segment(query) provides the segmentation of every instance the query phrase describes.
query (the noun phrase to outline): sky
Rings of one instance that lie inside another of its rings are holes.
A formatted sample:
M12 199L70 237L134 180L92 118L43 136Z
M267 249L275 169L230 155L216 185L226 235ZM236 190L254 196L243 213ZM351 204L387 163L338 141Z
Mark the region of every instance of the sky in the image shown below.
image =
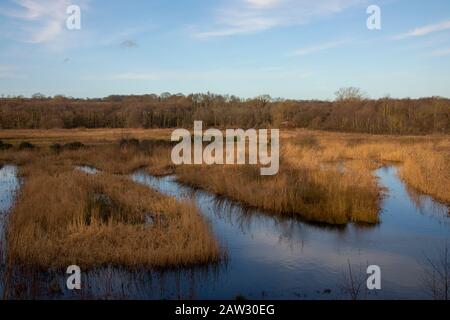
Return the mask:
M338 88L352 86L361 88L369 97L376 98L388 95L399 98L410 97L441 96L450 98L450 1L444 0L206 0L0 0L0 94L30 96L35 93L81 97L104 97L112 94L189 93L209 92L249 97L265 94L290 99L332 99ZM371 15L366 9L375 4L380 10L380 29L369 29L366 22ZM72 12L67 13L67 8L73 5L80 7L80 28L67 28L67 20L74 22Z

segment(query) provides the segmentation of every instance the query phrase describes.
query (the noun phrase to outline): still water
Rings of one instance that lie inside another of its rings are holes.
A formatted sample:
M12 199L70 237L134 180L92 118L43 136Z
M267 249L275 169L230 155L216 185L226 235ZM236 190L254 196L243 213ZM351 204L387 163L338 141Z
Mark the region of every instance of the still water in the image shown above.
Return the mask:
M348 267L349 261L353 272L364 277L367 265L375 264L382 268L382 291L367 293L367 298L427 298L427 291L423 284L427 266L427 257L435 258L450 240L450 220L447 207L436 202L430 197L418 195L407 189L397 176L397 168L387 167L376 171L380 185L388 189L382 203L381 223L373 227L364 227L353 225L343 228L316 226L292 219L278 219L273 216L256 211L249 211L236 204L202 191L194 191L177 183L174 177L156 179L142 172L134 175L133 179L137 182L148 185L162 192L179 198L190 197L194 198L201 212L211 223L214 233L228 251L228 265L219 274L214 284L204 283L198 293L198 298L231 298L239 294L249 298L295 299L300 298L339 298L345 296L345 290L348 285Z
M19 187L19 180L17 176L17 167L8 165L0 168L0 299L4 290L4 278L6 258L5 255L5 224L7 221L7 217L8 213L14 202L14 198L17 191Z
M147 299L233 299L238 296L250 299L342 299L349 298L347 291L349 284L349 264L357 281L365 282L367 265L379 265L382 272L382 290L369 292L363 289L358 298L365 299L430 298L425 279L430 270L427 259L438 259L445 247L446 243L450 244L450 223L449 208L435 201L430 197L418 194L406 187L397 176L397 168L385 167L375 172L380 184L386 191L382 202L381 223L372 227L352 225L341 228L314 225L292 219L283 219L255 210L248 210L237 204L204 191L195 190L177 183L175 177L156 178L139 171L131 176L134 181L181 199L193 199L204 217L211 225L214 234L227 254L228 259L219 265L206 268L161 272L142 270L129 271L116 268L103 268L83 273L83 289L77 293L65 290L65 275L50 272L17 277L13 282L26 288L12 296L39 298L124 298ZM7 166L0 170L0 220L11 207L18 184L15 167ZM97 172L89 170L90 175Z

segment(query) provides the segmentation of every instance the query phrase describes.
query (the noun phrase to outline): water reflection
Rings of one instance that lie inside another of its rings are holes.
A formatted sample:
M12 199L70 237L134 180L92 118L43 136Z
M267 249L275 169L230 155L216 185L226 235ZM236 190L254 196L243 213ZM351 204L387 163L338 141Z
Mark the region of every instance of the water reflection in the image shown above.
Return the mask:
M89 166L75 166L75 169L81 172L88 174L94 175L99 173L101 172L97 169L93 167Z
M7 215L13 204L15 195L19 187L19 180L17 176L17 168L11 165L7 165L0 168L0 252L4 252L1 244L4 244L5 226Z
M377 264L383 269L383 291L371 294L367 298L410 298L427 297L422 287L421 279L424 272L423 260L424 254L430 247L438 246L450 238L449 217L442 212L447 212L447 207L434 201L431 197L421 196L420 206L410 196L405 186L400 180L394 167L388 167L375 171L380 184L389 190L382 201L381 224L369 227L350 225L344 228L334 228L308 224L298 220L281 218L245 208L222 197L217 197L203 191L197 191L177 183L175 177L153 178L142 171L132 176L133 180L178 198L193 197L202 213L211 223L214 233L229 251L229 267L220 277L221 291L215 291L208 288L207 284L200 295L205 298L230 298L238 293L251 298L265 297L294 299L300 297L313 298L323 298L323 291L327 292L327 298L338 298L342 297L339 287L348 262L358 265Z
M167 271L147 270L140 269L132 271L119 268L100 268L83 273L83 289L79 292L72 292L65 289L65 271L39 272L17 268L8 279L9 297L46 298L87 298L180 299L232 299L238 295L253 299L342 299L342 283L349 261L355 266L379 265L382 270L382 291L368 294L368 299L427 298L422 282L424 271L424 257L430 248L435 248L450 240L450 230L448 208L429 197L419 195L414 197L399 179L395 168L389 167L375 171L381 185L388 189L382 201L381 224L370 227L363 227L351 224L344 228L335 228L305 223L299 220L279 217L247 208L223 198L178 184L175 177L155 178L144 172L138 172L130 177L136 182L154 188L162 193L182 199L188 198L194 200L204 218L210 222L214 233L228 253L228 259L224 264L209 267ZM2 189L2 194L11 194L15 188ZM1 180L14 180L13 175Z
M11 165L8 165L1 167L0 172L0 298L4 288L4 280L6 264L6 258L5 225L7 221L7 215L11 208L14 202L14 198L17 191L19 187L19 180L17 176L17 168Z

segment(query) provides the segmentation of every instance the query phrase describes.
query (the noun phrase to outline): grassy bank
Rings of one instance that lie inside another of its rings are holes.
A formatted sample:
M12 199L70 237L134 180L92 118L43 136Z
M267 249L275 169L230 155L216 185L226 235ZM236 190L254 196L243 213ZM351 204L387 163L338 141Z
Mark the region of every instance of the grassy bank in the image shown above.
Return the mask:
M450 203L450 139L446 136L412 137L376 136L372 135L333 133L303 130L283 131L281 146L281 160L280 173L274 177L261 177L257 168L246 166L185 166L177 168L177 174L181 182L209 190L214 193L226 196L250 206L270 211L276 214L295 216L311 221L335 224L345 224L349 222L366 223L378 223L382 189L378 185L372 171L381 166L395 162L400 168L400 176L409 186L434 197L445 203Z
M63 130L57 133L50 131L10 131L0 154L0 162L17 164L25 181L11 216L8 235L8 243L11 260L43 266L62 266L73 263L90 266L109 263L129 266L146 265L164 267L213 262L221 258L218 246L209 229L191 203L181 203L140 186L121 176L142 168L155 175L177 174L180 181L230 198L252 207L263 209L274 214L300 218L308 221L342 225L349 223L378 223L382 191L372 170L393 162L400 167L400 175L409 187L430 195L446 203L450 203L450 141L448 136L400 137L337 133L303 130L282 131L280 171L277 176L261 176L259 168L252 166L173 166L170 159L171 145L168 141L170 131L134 130L126 133L121 130ZM88 165L101 170L102 174L91 176L72 170L77 165ZM71 143L71 132L81 143ZM34 148L28 144L23 140L32 141Z
M181 182L210 191L217 194L223 195L252 207L263 209L272 213L291 217L295 217L314 222L343 225L351 222L372 224L379 222L379 190L371 174L361 175L365 180L356 180L353 174L346 173L333 169L317 169L299 168L283 164L279 174L273 177L262 177L258 168L244 167L205 167L182 167L177 170L177 174Z
M74 166L90 161L88 164L97 164L99 168L104 169L101 165L121 157L122 148L115 146L88 147L77 150L56 152L47 148L17 151L17 150L2 152L3 161L17 163L20 167L20 173L25 179L17 198L17 202L10 216L7 234L9 263L31 265L44 268L53 267L57 268L75 264L85 267L91 267L105 265L164 267L176 267L210 263L218 261L221 256L218 244L212 235L209 227L203 220L193 204L162 195L151 189L134 183L126 177L105 172L97 175L90 175L74 170ZM134 167L126 160L131 160L131 156L123 159L124 166L111 167L112 171L126 172ZM146 162L150 169L153 162ZM134 164L142 165L135 159ZM111 158L114 149L116 154Z
M390 136L380 136L357 134L347 134L301 131L296 131L285 145L288 151L286 158L292 163L296 163L301 166L310 161L314 163L331 163L341 161L349 168L357 164L357 171L361 172L366 168L370 169L388 163L394 163L399 166L401 178L410 186L423 193L428 194L445 203L450 204L450 137L446 135L428 136L423 137L411 136L400 137ZM315 147L311 148L305 147L304 141L313 141Z

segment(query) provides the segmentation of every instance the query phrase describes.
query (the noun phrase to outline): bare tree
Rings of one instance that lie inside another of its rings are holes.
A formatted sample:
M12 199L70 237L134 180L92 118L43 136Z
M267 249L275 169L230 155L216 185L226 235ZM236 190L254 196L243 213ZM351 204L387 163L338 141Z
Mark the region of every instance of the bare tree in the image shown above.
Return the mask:
M360 88L352 87L344 87L346 88L341 88L335 93L336 99L336 101L358 101L366 99L366 95Z
M449 300L450 286L450 254L449 249L447 243L444 249L435 260L429 257L426 257L427 265L425 279L425 285L428 290L431 294L434 299L439 300Z
M362 298L366 296L367 292L366 283L366 276L363 269L362 265L360 264L358 269L354 270L351 264L349 259L348 261L348 269L345 271L343 271L343 278L341 288L343 292L347 295L353 300L357 300Z

